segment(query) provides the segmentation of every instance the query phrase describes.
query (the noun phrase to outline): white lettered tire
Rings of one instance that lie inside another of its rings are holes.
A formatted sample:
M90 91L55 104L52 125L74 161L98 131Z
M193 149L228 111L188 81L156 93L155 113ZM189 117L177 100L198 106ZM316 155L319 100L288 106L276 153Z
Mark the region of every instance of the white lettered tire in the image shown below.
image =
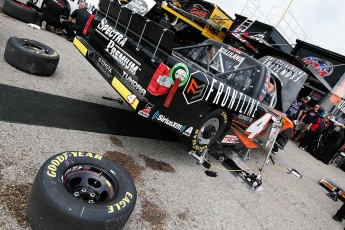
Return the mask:
M93 229L100 230L122 229L128 220L136 204L137 194L134 183L126 171L114 162L100 155L94 153L77 151L68 151L56 155L47 160L40 169L33 184L28 198L27 217L32 229L39 230L45 230L49 229L60 230L73 230L78 229L89 230Z

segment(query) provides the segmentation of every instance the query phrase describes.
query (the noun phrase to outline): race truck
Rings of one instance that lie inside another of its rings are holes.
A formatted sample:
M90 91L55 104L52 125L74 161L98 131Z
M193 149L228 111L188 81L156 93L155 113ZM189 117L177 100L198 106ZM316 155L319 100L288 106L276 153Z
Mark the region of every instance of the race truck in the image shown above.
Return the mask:
M228 145L238 150L245 149L265 148L269 145L268 152L275 148L283 148L292 134L293 124L281 111L285 111L283 107L282 89L288 77L288 82L298 82L305 77L302 71L298 73L298 68L293 69L288 64L269 56L260 61L230 46L214 40L207 40L198 45L177 48L173 48L174 33L161 25L115 2L107 0L101 0L96 14L91 16L84 30L84 36L75 38L73 42L76 47L138 115L164 126L187 138L191 149L199 154L213 145L217 146ZM296 94L284 94L285 100L289 99L293 100ZM293 73L288 75L281 75L282 71ZM281 65L278 72L277 69L277 65Z

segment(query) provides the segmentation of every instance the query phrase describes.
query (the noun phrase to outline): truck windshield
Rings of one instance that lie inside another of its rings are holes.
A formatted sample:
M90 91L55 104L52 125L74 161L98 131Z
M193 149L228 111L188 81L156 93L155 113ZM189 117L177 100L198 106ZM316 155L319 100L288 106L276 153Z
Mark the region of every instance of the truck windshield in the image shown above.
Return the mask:
M194 49L189 55L193 61L206 68L209 63L210 69L209 71L215 74L222 73L238 69L241 65L241 67L249 66L244 63L245 57L223 46L217 46L217 43L209 47L203 47Z

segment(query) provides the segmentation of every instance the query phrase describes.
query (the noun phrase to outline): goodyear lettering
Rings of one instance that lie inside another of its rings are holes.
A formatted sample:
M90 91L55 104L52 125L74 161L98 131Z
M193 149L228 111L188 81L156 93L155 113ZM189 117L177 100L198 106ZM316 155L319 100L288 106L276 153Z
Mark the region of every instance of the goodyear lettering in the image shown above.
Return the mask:
M74 157L90 157L95 159L102 160L102 155L92 153L88 152L87 153L78 151L80 152L65 152L57 156L53 159L51 161L47 168L47 175L53 178L57 177L56 176L57 167L62 163L68 160L69 158Z
M207 145L203 146L199 146L197 142L197 138L198 134L200 131L201 130L196 129L192 139L192 148L197 151L201 151L207 148Z
M120 211L122 208L126 207L126 205L130 203L133 198L133 196L130 192L126 192L125 196L122 199L122 200L115 204L108 206L107 205L108 213L112 213L116 211Z

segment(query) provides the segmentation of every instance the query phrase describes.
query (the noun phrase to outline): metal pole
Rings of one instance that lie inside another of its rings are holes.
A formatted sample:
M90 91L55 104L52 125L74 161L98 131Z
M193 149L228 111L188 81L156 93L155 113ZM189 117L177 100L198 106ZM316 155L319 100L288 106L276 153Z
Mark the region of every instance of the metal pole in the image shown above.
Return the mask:
M282 16L278 22L275 28L277 28L280 23L287 12L293 1L294 0L291 0L289 4L285 10Z

